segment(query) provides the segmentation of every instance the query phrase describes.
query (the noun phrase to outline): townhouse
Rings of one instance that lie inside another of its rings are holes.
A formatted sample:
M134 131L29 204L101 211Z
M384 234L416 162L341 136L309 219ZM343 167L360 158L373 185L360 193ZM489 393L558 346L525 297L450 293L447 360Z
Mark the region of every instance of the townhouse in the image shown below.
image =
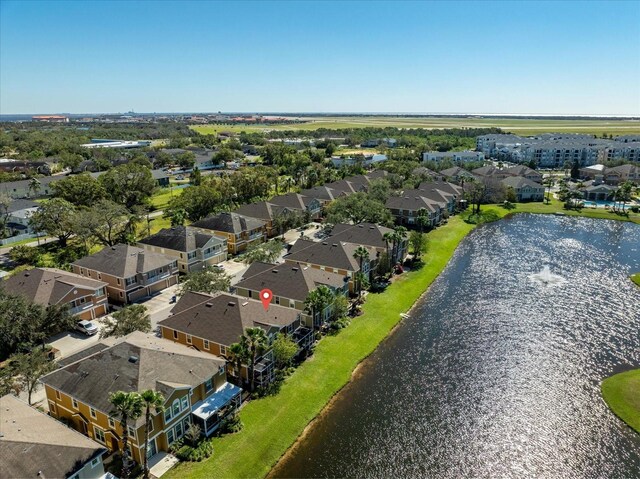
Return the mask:
M226 239L197 229L189 226L177 226L163 229L157 233L139 241L138 246L152 253L158 253L177 260L179 273L185 273L201 270L208 266L211 266L226 260L228 248Z
M480 162L484 162L485 158L484 153L477 151L471 151L468 150L464 151L451 151L443 152L435 151L423 152L422 157L422 162L433 162L438 163L445 160L449 160L455 163Z
M35 303L43 306L56 305L68 305L70 313L82 320L91 320L106 314L108 307L106 289L108 285L105 281L88 278L81 275L53 268L35 268L30 270L19 272L1 283L4 290L11 294L20 295Z
M513 189L518 202L539 201L544 201L544 195L545 187L540 184L523 177L517 176L519 177L509 177L502 180L501 182L505 187Z
M321 205L319 200L296 193L288 193L288 194L276 196L270 199L269 202L281 208L285 208L291 211L297 211L304 215L308 216L309 219L315 220L320 218L321 210Z
M129 445L133 460L141 464L145 453L150 458L161 451L168 451L171 445L183 436L192 424L197 424L207 437L216 431L223 419L240 405L241 388L227 382L225 360L142 332L135 332L99 351L92 349L83 357L47 375L42 378L51 416L65 422L112 451L121 450L124 434L128 435ZM149 447L145 452L145 416L129 421L126 432L119 417L112 415L112 405L109 400L110 392L141 392L150 389L161 393L164 397L164 412L152 413L149 429Z
M523 177L531 181L541 184L543 180L543 176L535 170L531 168L524 165L517 165L510 167L505 168L502 170L510 175L515 176Z
M312 345L313 337L312 330L301 324L300 312L293 308L271 304L266 310L260 301L226 293L217 293L213 295L203 293L189 292L183 295L171 311L171 315L158 323L163 338L208 354L219 356L230 360L228 371L236 373L228 348L233 344L239 342L246 329L256 327L263 329L271 341L279 333L289 334L299 346L299 352ZM269 347L257 360L254 369L255 382L259 386L263 386L273 381L275 370L272 353ZM245 363L240 372L240 381L249 381L249 368Z
M238 254L246 250L251 245L263 243L266 239L266 232L265 221L231 212L224 212L216 215L208 217L191 224L192 228L221 237L226 238L228 253L234 255Z
M327 287L335 293L347 296L349 291L348 284L348 278L339 274L309 267L305 265L280 264L276 265L258 262L254 262L242 276L241 280L234 286L233 291L237 295L249 298L259 299L259 292L266 288L270 289L273 294L272 304L295 309L299 312L302 324L309 328L317 329L330 318L332 311L332 305L328 305L324 311L315 312L313 319L305 310L305 302L310 293L322 285Z
M428 217L427 227L435 227L444 219L455 212L462 197L463 192L461 187L447 182L437 181L422 182L417 189L410 189L402 191L399 196L390 196L386 203L397 223L401 225L418 226L417 218L422 214Z
M361 223L356 225L346 224L336 224L332 229L325 241L329 242L333 242L337 241L374 248L376 252L376 256L383 252L389 253L390 240L386 239L385 235L393 234L395 230L372 223ZM408 241L406 238L401 241L396 243L396 248L394 253L396 261L403 262L408 252Z
M597 164L589 167L581 168L579 172L581 179L593 179L595 184L604 183L611 185L617 185L622 182L629 181L636 184L640 184L640 166L626 164L614 167L607 167L601 164Z
M355 279L356 273L360 272L359 259L353 256L359 245L336 240L332 241L328 239L322 242L315 242L299 238L284 258L285 262L291 265L305 266L337 274L348 279L349 291L353 293L355 289ZM363 245L369 254L369 259L363 262L361 272L369 279L370 272L378 260L380 252L370 246Z
M0 244L5 244L30 238L36 236L33 231L30 224L30 218L39 209L39 204L28 199L13 199L9 205L4 205L0 206L0 213L3 217L5 228L5 233L10 237L0 240Z
M82 276L106 282L108 301L115 304L128 304L149 296L177 283L178 271L177 259L151 252L138 247L123 244L119 244L114 246L105 248L99 252L80 259L71 264L73 272Z
M446 179L457 183L461 183L464 181L473 180L477 178L474 174L467 170L458 166L446 169L440 171L439 174Z
M105 474L102 456L108 451L104 446L84 436L11 395L0 396L0 469L4 478L38 478L93 479L105 479L112 476Z
M51 184L61 179L65 178L65 176L46 176L38 178L37 177L38 187L34 188L35 184L29 179L0 183L0 192L1 192L14 199L25 198L37 198L51 195L52 191Z

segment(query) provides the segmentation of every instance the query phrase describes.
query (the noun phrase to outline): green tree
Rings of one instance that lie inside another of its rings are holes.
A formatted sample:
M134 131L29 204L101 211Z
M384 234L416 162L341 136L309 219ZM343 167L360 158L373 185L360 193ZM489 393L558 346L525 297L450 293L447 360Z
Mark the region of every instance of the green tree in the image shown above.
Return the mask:
M181 195L170 199L168 210L171 211L177 209L181 209L185 211L189 220L196 221L220 211L230 202L230 198L223 198L219 190L208 185L204 184L198 186L191 186L184 189Z
M178 226L182 226L185 224L187 217L187 212L182 208L174 208L172 209L168 209L164 211L163 216L165 219L169 219L172 227Z
M143 479L149 479L148 453L149 445L149 432L152 419L151 417L151 413L157 414L164 411L165 398L162 394L151 389L143 391L140 395L144 405L145 415L144 446L143 473Z
M118 391L110 394L109 400L112 405L112 409L111 414L119 417L122 428L122 447L121 451L122 461L122 465L121 478L128 479L130 472L130 461L128 445L128 424L129 420L137 420L142 414L144 405L140 394L136 392L128 392Z
M274 263L278 258L282 252L283 248L283 243L279 239L275 239L266 243L250 245L243 257L243 261L246 265L255 262Z
M349 302L344 294L334 294L333 297L331 309L331 319L334 321L341 319L347 316L349 308Z
M107 316L104 321L105 327L100 333L100 338L113 337L120 337L125 336L136 331L141 331L147 333L151 332L152 327L150 318L147 312L146 306L139 304L135 304L127 306L122 309L112 314L111 317Z
M19 295L8 294L4 289L0 288L0 361L6 359L12 354L19 351L24 352L29 350L41 340L42 336L40 330L43 325L45 316L44 307L35 303L28 301L23 295Z
M29 181L28 190L29 197L32 194L37 197L41 189L41 185L40 181L36 178L33 178Z
M192 151L186 151L176 155L176 160L178 165L183 169L188 169L193 168L196 156Z
M298 345L287 335L279 332L272 344L272 348L275 364L278 369L282 369L291 366L292 362L298 351Z
M550 177L546 179L545 180L543 184L546 186L547 190L546 200L547 204L551 204L551 189L554 185L555 183L554 178Z
M13 203L13 199L7 194L3 192L0 192L0 237L4 237L6 232L6 228L9 218L11 214L11 204Z
M383 203L369 198L367 194L362 192L358 192L345 197L341 197L331 202L326 208L326 215L328 223L335 224L350 221L354 223L368 222L386 225L392 223L392 217L390 212Z
M19 265L23 265L28 264L28 265L37 266L37 265L41 259L42 255L40 248L36 247L32 247L25 245L16 245L9 251L8 255L11 261Z
M393 264L397 263L401 260L400 255L402 245L404 241L407 237L407 230L404 226L399 226L395 228L393 234L392 232L393 246L392 254L393 258Z
M409 235L409 242L411 245L414 253L414 257L417 261L420 257L421 253L425 251L426 245L426 236L422 233L418 231L411 231Z
M249 353L245 346L247 344L240 342L231 344L227 350L227 354L226 358L229 363L231 363L234 369L234 373L238 380L241 386L243 384L242 371L242 365L249 363Z
M416 223L419 227L420 234L421 233L423 233L426 226L430 225L430 219L428 213L428 211L424 208L420 208L417 213L416 222Z
M185 278L180 284L177 293L179 297L189 292L198 292L210 294L220 291L228 291L231 284L230 277L221 268L213 267L207 267L205 269L188 273Z
M156 183L152 176L150 169L142 165L130 162L125 164L114 167L99 177L99 182L113 201L123 205L130 209L137 205L141 205L150 199L156 187Z
M72 203L60 198L54 198L40 205L39 209L32 214L29 221L34 231L39 232L43 232L49 235L57 237L60 247L66 247L68 239L74 232L76 209Z
M72 175L51 184L54 197L61 198L77 206L81 206L90 207L107 196L105 189L99 181L87 173L83 173L78 175Z
M313 318L313 324L315 328L317 325L323 323L325 311L331 304L334 299L334 295L330 289L325 285L319 285L316 289L310 291L305 301L305 308Z
M199 186L201 184L202 180L202 175L200 171L197 167L194 167L193 171L190 176L190 183L195 186Z
M505 200L509 202L510 203L514 203L518 200L517 199L516 193L513 187L510 186L506 188L506 196Z
M362 280L363 275L364 277L363 266L364 261L369 261L369 253L367 249L362 246L358 246L354 252L353 257L359 261L359 272L362 273L359 281L357 281L358 296L360 301L363 287Z
M249 362L249 368L250 390L252 393L255 389L255 367L257 360L267 349L269 341L267 336L264 330L258 327L246 328L245 332L241 338L240 342L248 352Z
M86 226L99 242L106 246L112 246L120 242L126 242L126 236L138 218L129 211L125 206L110 200L105 199L100 201L88 210L88 215L83 218L88 222Z
M28 353L20 353L15 355L10 358L10 368L14 377L15 384L19 389L27 392L28 400L28 404L32 405L32 395L38 385L40 378L56 369L56 364L49 360L43 351L37 349Z

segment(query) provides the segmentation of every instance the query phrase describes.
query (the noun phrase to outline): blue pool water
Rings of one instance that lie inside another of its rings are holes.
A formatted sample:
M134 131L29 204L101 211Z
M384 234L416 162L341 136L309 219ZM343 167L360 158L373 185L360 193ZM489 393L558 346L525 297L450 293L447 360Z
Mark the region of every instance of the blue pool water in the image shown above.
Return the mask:
M613 201L589 201L585 200L582 202L585 207L603 207L607 206L611 207L615 206ZM633 204L626 204L624 207L626 209L632 208ZM617 207L619 208L623 208L622 204L621 203L617 203Z

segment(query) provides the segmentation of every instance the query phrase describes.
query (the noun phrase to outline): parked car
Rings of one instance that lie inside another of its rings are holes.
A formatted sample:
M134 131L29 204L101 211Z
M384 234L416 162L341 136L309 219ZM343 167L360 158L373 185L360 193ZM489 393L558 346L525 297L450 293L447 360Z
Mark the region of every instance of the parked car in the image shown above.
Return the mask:
M93 323L89 321L85 320L80 320L76 325L75 329L83 333L88 336L94 335L98 333L98 327Z

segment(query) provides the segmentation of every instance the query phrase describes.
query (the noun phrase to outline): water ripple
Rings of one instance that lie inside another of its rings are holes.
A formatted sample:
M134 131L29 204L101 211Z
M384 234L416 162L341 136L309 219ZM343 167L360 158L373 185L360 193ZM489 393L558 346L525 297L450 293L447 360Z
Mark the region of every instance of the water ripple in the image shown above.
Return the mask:
M278 472L278 477L351 477L358 478L421 477L454 478L640 478L640 437L613 416L601 399L599 386L602 378L619 371L640 366L640 290L628 280L629 273L640 270L640 227L632 224L595 220L526 215L476 229L461 245L452 261L414 313L376 352L364 367L362 375L345 389L329 415L323 417ZM530 275L540 272L544 265L567 281L550 288L531 282Z

